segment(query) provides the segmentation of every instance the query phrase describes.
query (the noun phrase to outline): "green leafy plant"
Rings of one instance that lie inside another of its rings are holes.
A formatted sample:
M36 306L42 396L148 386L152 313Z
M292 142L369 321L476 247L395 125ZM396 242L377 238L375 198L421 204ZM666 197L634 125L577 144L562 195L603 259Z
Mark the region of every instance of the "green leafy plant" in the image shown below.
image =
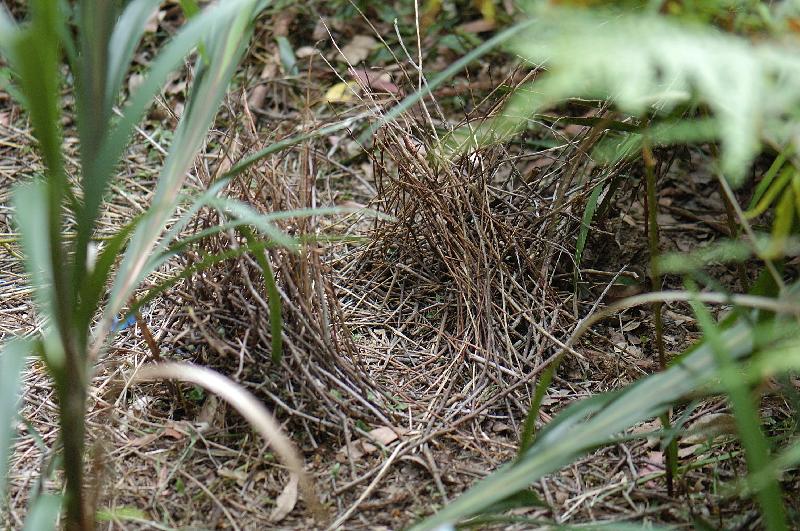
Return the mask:
M792 137L799 102L795 89L800 83L800 63L795 56L796 47L772 43L754 44L744 38L723 33L707 26L679 24L658 15L543 8L533 12L522 37L511 39L510 49L534 65L543 65L547 72L533 84L519 89L500 117L468 132L462 131L454 141L473 145L504 138L520 130L532 114L569 98L610 99L618 109L631 115L666 114L680 106L703 104L713 112L710 120L700 119L694 130L701 130L722 142L723 149L721 161L723 171L738 184L758 151L762 134L772 142L782 145ZM682 141L690 131L684 126Z
M280 303L268 259L262 250L268 245L298 246L272 223L278 215L263 216L244 204L219 196L228 179L266 155L302 140L303 136L277 143L240 162L202 194L187 197L181 194L186 176L203 143L236 68L249 43L254 20L268 2L264 0L230 0L199 11L195 2L182 2L189 19L152 60L141 85L123 100L123 83L147 21L159 4L158 0L133 0L125 3L91 0L67 3L54 0L34 0L28 4L28 21L17 22L0 6L0 52L10 68L2 78L13 82L11 93L27 111L42 161L42 173L14 188L13 201L28 272L45 325L41 337L7 343L0 358L0 503L3 498L9 449L13 438L12 423L24 356L37 353L53 378L58 400L63 450L65 525L70 530L93 528L95 508L89 507L83 493L87 390L93 367L118 329L115 323L120 314L134 315L138 308L178 280L205 266L252 251L263 269L272 312L273 360L280 361ZM192 87L147 211L101 241L98 226L111 185L117 180L117 170L135 129L172 71L183 66L186 56L193 57ZM229 229L238 229L248 243L230 252L204 257L199 264L134 299L144 278L192 242ZM199 377L197 368L172 365L147 369L146 378L176 378L199 384L240 405L247 393L219 375ZM65 88L74 95L80 155L77 180L67 174L62 149L62 92ZM250 408L259 429L300 479L309 500L314 505L313 489L303 477L299 457L263 408ZM61 498L44 494L31 501L28 526L36 530L52 528L60 514ZM204 207L218 209L224 222L186 240L179 237L192 216ZM281 213L285 215L305 215L309 212ZM174 221L180 203L183 213Z
M659 292L638 296L609 307L579 325L554 364L589 326L611 313L630 306L679 300L691 301L705 338L673 361L663 371L618 390L573 403L541 430L534 429L542 396L555 369L545 371L540 380L522 437L520 455L413 529L445 529L465 519L491 511L492 506L527 489L531 483L599 447L626 439L625 431L643 421L666 414L673 407L695 398L724 394L730 398L749 471L748 491L757 498L767 529L787 529L778 473L797 463L798 443L790 441L777 455L762 428L753 387L766 376L797 370L800 350L798 284L786 285L775 262L791 249L798 224L793 148L800 105L800 65L796 41L761 39L757 42L694 21L685 13L676 18L657 13L662 2L652 2L647 10L564 9L542 2L532 4L531 17L481 45L387 115L394 118L460 68L503 42L518 56L543 70L535 82L520 88L501 112L490 120L454 131L443 143L441 153L472 151L488 143L506 140L528 128L530 118L573 98L609 101L618 114L594 119L586 123L606 135L597 145L612 160L646 154L655 145L720 142L719 183L730 207L731 220L748 238L727 244L724 258L735 263L756 255L766 266L751 295L707 293L686 292ZM757 190L746 216L736 202L729 184L739 185L764 144L780 153ZM670 256L673 266L690 277L716 257L693 252L689 261ZM765 212L775 204L772 237L760 237L747 221ZM724 322L716 323L702 303L732 304L737 310ZM578 240L578 261L586 244L586 232L597 207L594 194L589 200ZM784 13L758 9L759 28L783 28ZM666 446L682 431L680 421L660 432ZM648 174L648 204L656 205L654 175ZM656 238L650 242L654 269L661 269ZM704 21L717 18L703 12ZM652 166L644 159L645 173Z

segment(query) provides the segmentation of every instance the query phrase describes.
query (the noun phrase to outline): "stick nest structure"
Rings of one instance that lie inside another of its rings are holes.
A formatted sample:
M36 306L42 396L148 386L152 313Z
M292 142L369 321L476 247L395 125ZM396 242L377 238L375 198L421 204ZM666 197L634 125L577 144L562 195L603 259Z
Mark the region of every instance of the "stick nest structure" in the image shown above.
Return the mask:
M272 403L306 425L349 431L357 420L420 435L421 439L497 421L516 432L529 407L536 377L562 346L579 317L566 305L571 296L574 241L580 222L570 212L579 211L598 179L610 177L609 171L588 169L592 177L570 184L562 175L592 162L580 154L580 141L533 155L521 155L501 144L446 157L437 155L429 121L410 114L379 129L369 149L356 155L370 162L361 166L370 179L363 186L374 187L368 206L382 216L345 215L293 218L281 223L283 230L305 241L299 254L275 248L268 251L280 290L283 313L284 357L279 367L270 362L270 321L261 268L249 255L193 278L188 292L196 312L205 314L215 324L196 323L219 355L202 361L214 365L223 359L232 360L240 378L261 390ZM325 158L318 146L308 144L292 153L268 162L234 182L229 191L265 212L324 206L326 190L317 189L316 161ZM242 243L234 235L222 235L204 250L215 253ZM323 242L341 236L354 236L357 242ZM211 213L198 228L219 220Z

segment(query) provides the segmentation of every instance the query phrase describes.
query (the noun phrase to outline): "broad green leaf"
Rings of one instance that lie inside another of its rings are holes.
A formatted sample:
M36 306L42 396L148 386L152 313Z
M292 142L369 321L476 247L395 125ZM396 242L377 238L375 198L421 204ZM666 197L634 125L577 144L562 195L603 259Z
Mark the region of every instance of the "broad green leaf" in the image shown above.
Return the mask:
M62 496L53 494L41 494L34 499L26 519L23 531L47 531L56 529L57 520L62 506Z
M16 340L5 345L0 352L0 507L3 505L7 475L8 459L15 429L12 422L16 417L23 370L26 356L30 351L30 346L26 341Z
M47 186L42 180L20 185L14 189L12 196L16 223L20 232L25 258L26 268L29 273L38 308L49 318L53 319L55 312L54 304L56 295L53 286L53 269L51 263L50 241L47 237L48 218L47 213Z

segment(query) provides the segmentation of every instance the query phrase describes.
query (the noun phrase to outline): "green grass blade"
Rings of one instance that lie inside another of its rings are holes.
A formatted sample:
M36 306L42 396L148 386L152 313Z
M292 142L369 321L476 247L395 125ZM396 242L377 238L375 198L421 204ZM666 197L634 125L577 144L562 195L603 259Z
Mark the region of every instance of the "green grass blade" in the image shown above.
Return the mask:
M229 178L222 178L211 184L207 189L197 196L188 198L188 206L178 219L164 235L160 242L154 249L153 254L156 255L164 252L173 243L195 215L205 206L209 205L210 203L229 182Z
M19 400L18 396L21 385L21 374L25 364L25 357L30 352L29 344L19 339L6 344L0 353L0 508L4 504L7 475L8 459L15 429L13 422L17 414L17 408Z
M183 64L184 59L197 45L201 40L212 34L214 28L224 24L239 14L248 14L245 8L253 2L246 0L230 0L210 8L190 20L164 48L152 62L150 68L145 74L144 81L135 92L122 110L123 115L115 124L98 152L98 157L91 167L84 169L96 178L84 183L85 208L82 214L82 226L93 227L109 181L114 174L114 169L121 157L128 143L134 128L141 120L155 95L159 92L170 74ZM198 105L189 104L186 110L179 129L181 138L185 136L188 118L196 117L200 114L215 113L216 108L193 111ZM171 174L183 167L188 168L188 164L178 164L173 149L168 160ZM178 142L180 136L176 134L177 151L187 151L190 147L185 140ZM199 127L204 131L203 125L193 118L191 127ZM227 79L215 78L218 83L227 85ZM205 134L196 129L195 134ZM199 91L196 85L193 94ZM189 155L193 157L195 149Z
M251 225L258 229L261 233L270 238L279 244L293 250L298 248L297 241L286 234L269 221L267 215L261 214L245 203L231 198L215 198L210 201L210 205L220 210L223 215L231 217L235 219L242 224Z
M596 211L600 194L601 194L605 183L600 183L593 189L587 202L577 240L575 256L575 263L576 273L575 278L577 282L581 262L592 220Z
M249 252L253 251L254 247L248 244L219 253L208 254L204 256L199 260L188 267L184 268L177 274L163 281L157 283L147 291L143 297L139 298L135 304L128 309L125 317L134 315L136 311L148 304L167 290L181 281L216 264L241 256ZM255 247L263 246L263 243L258 242Z
M160 176L151 208L133 237L123 260L117 279L114 284L105 318L118 312L141 279L141 273L167 221L173 212L186 174L210 127L234 70L249 40L256 2L252 0L240 0L227 2L193 18L189 24L205 21L210 12L214 17L203 42L209 61L198 60L195 75L195 80L186 109L176 132L172 146Z
M279 50L279 54L284 71L288 75L297 75L298 71L297 64L297 60L290 42L285 36L277 36L276 39Z
M759 202L780 170L783 166L788 156L794 147L790 144L779 153L758 184L748 205L747 210L753 210Z
M372 115L369 111L322 128L315 129L311 132L299 134L273 143L266 147L246 157L235 164L232 168L222 175L222 178L230 178L239 174L265 157L306 141L328 135L346 129L352 128L355 123Z
M53 494L41 494L32 502L32 506L26 519L23 531L46 531L55 530L62 503L62 496Z
M50 240L42 233L48 225L47 204L47 186L41 180L17 186L12 195L12 202L15 212L15 218L21 238L25 259L26 268L30 276L32 286L34 290L34 297L38 307L48 319L53 319L56 311L53 281L54 274L50 259Z
M73 306L73 293L72 270L62 243L63 204L68 188L61 151L60 109L60 38L63 21L59 2L52 0L36 0L30 6L31 21L21 30L16 32L10 46L12 52L8 58L17 75L21 93L25 94L24 101L45 167L45 176L35 188L18 189L15 198L16 214L21 227L25 225L23 236L27 247L42 250L41 245L33 240L47 239L47 257L38 253L34 261L29 258L28 264L31 269L49 273L48 284L53 296L44 299L39 288L39 302L45 304L58 327L66 344L70 343L70 323ZM33 209L38 209L40 213L29 213ZM58 264L58 269L46 264ZM36 218L34 223L27 223L32 218Z
M111 271L129 238L141 220L142 216L137 216L120 229L114 236L105 242L105 246L98 255L94 265L88 272L86 278L80 287L80 296L77 311L77 322L80 329L88 329L97 310L108 283Z
M716 373L716 363L709 344L701 344L665 371L645 378L623 390L606 395L598 395L570 406L542 430L525 454L513 463L505 466L476 485L438 513L415 526L414 531L435 529L439 526L456 523L461 519L478 513L485 508L526 487L535 480L566 465L576 458L607 442L624 430L640 422L657 416L681 398L692 392L696 393L712 381ZM740 322L722 333L723 343L734 359L751 353L753 329L745 322Z
M751 397L749 386L740 373L734 361L729 355L727 346L716 324L705 306L695 300L690 302L702 330L707 343L715 358L721 383L729 395L740 440L744 448L749 471L756 475L769 468L769 444L760 427L760 417ZM771 531L781 531L787 529L785 509L783 505L781 489L777 481L773 478L758 489L756 497L761 508L766 528Z
M282 310L280 294L278 289L274 272L266 253L264 244L259 245L255 237L247 227L241 227L240 231L246 239L251 248L253 248L253 254L262 271L265 282L265 286L267 293L270 318L271 336L271 359L274 364L281 363L283 347L282 334L283 329Z
M541 405L545 394L550 385L561 358L559 357L550 365L545 370L542 374L536 386L534 396L523 426L518 454L519 457L523 456L535 439L536 431L536 427L535 423L538 418Z
M77 5L78 16L76 17L79 48L79 57L74 65L75 70L71 73L75 76L77 119L82 167L81 180L85 189L89 183L100 179L92 173L98 169L91 163L97 159L98 150L102 149L102 141L106 137L112 113L112 108L117 96L108 98L107 79L110 48L109 43L117 15L117 2L102 0L81 0ZM82 234L91 230L91 226L79 228L78 233ZM79 265L83 257L82 253L77 256ZM77 275L80 283L82 272Z
M146 23L148 19L159 5L159 0L134 0L127 5L117 22L110 38L105 100L113 104L119 96L125 76L128 70L136 48L144 32Z
M793 166L787 166L780 174L770 185L761 196L758 202L754 208L744 213L748 219L754 218L764 213L772 204L778 196L782 193L784 189L791 181L796 172Z

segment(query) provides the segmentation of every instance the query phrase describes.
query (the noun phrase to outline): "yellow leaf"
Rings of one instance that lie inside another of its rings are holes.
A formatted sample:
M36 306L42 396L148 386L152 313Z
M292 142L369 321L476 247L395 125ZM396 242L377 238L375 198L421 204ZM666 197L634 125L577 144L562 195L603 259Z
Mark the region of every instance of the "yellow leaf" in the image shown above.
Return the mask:
M338 103L350 101L354 98L353 90L359 86L354 80L349 82L344 82L338 83L329 88L324 96L324 100L329 103Z
M493 23L496 22L496 17L495 0L474 0L475 5L481 13L485 21Z

